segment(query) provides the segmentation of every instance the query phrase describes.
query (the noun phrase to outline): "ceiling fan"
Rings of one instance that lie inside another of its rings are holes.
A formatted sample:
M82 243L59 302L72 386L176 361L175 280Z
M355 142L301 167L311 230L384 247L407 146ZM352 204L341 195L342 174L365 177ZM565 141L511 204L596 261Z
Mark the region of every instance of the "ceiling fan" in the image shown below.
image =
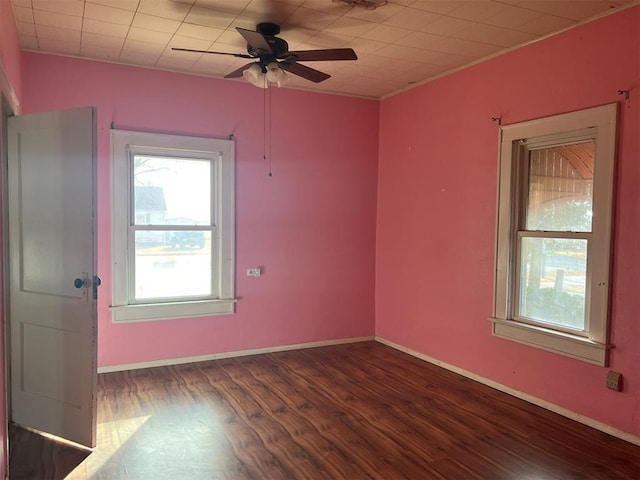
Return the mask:
M172 50L232 56L242 58L252 59L256 61L247 64L226 75L225 78L235 78L244 76L249 79L247 73L264 74L269 81L278 81L278 72L285 71L319 84L331 75L304 65L298 62L317 61L358 60L354 50L349 48L289 51L287 41L275 36L280 33L280 25L267 22L257 24L256 31L236 27L237 31L242 35L247 42L247 53L233 53L205 50L199 50L173 47Z

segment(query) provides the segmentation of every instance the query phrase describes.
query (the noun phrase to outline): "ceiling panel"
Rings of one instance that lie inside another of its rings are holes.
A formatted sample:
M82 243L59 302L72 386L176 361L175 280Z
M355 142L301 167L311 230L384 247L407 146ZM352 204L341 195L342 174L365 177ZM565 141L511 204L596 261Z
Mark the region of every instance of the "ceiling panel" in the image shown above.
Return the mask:
M143 29L174 34L180 26L181 22L142 13L136 13L132 25L134 27L138 27Z
M25 37L36 37L35 24L31 23L26 23L18 22L17 25L18 31L21 38L21 44L23 48L26 48L23 41Z
M139 0L87 0L87 3L92 3L104 5L126 10L136 11L139 6ZM82 3L81 1L76 3ZM24 1L30 1L26 0Z
M84 18L82 24L82 31L95 34L125 38L129 30L130 26L100 21L88 18ZM83 36L83 41L91 36Z
M224 30L218 28L214 28L198 25L183 23L178 29L176 33L177 36L182 36L196 39L207 40L213 42L217 40L224 32ZM191 47L183 47L186 48L193 48Z
M125 37L120 37L97 34L88 32L84 32L82 36L82 43L83 47L89 45L97 47L101 47L110 49L119 53L120 50L124 44Z
M34 9L53 12L65 15L71 15L79 17L82 17L83 13L83 2L76 0L57 0L53 1L49 0L32 0L31 4Z
M34 12L32 8L23 7L14 5L13 12L14 10L14 15L16 22L21 23L19 22L28 23L34 23Z
M183 21L190 11L192 7L191 5L170 0L139 0L139 4L136 11L147 14L178 21ZM108 3L108 0L103 0L107 3Z
M130 25L134 17L134 13L133 11L87 2L84 7L84 17L86 18L124 25Z
M247 53L246 41L234 28L255 29L258 23L268 21L279 23L282 31L278 36L286 40L290 51L331 48L353 48L360 58L354 61L304 62L309 66L330 74L332 78L317 84L292 75L289 87L374 98L380 98L484 59L621 8L638 4L638 0L391 0L375 9L367 9L335 0L11 0L22 49L73 56L216 77L221 77L252 61L231 56L172 51L170 47L177 47L233 53ZM228 81L245 81L241 78Z

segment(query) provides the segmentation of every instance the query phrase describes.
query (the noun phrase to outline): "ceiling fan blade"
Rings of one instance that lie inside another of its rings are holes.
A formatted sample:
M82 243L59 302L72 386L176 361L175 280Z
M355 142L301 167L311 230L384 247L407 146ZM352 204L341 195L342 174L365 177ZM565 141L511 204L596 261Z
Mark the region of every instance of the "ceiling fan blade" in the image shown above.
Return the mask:
M297 61L325 61L348 60L357 60L357 56L354 50L350 48L341 48L339 49L326 49L318 50L296 51L291 51L287 54L291 56Z
M242 54L223 52L214 51L206 50L201 50L184 48L172 47L172 50L177 51L181 51L199 53L215 54L232 56L242 58L255 58L248 54Z
M224 78L235 78L242 77L244 71L248 69L250 67L255 64L255 62L251 62L233 71L226 75L225 76Z
M281 62L277 65L282 69L311 81L315 83L319 83L331 77L330 75L320 71L295 62Z
M246 29L238 27L235 29L244 37L250 47L251 46L254 50L257 49L262 50L269 53L272 53L271 47L263 35L259 32Z

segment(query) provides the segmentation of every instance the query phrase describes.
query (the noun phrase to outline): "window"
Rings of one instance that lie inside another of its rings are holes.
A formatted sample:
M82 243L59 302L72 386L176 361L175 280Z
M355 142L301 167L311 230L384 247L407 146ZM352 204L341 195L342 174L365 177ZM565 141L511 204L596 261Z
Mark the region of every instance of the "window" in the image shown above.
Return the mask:
M497 336L601 365L607 364L607 350L610 240L614 170L616 104L501 127L501 141L495 288L494 297L493 334Z
M234 146L233 141L112 130L113 219L113 302L111 308L114 322L120 322L201 316L234 312L234 170Z

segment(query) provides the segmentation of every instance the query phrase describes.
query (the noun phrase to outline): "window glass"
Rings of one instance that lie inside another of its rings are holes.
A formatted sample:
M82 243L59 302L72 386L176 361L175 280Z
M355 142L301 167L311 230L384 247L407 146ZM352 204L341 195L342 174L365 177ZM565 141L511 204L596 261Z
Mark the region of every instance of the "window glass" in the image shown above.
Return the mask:
M185 230L163 231L153 230L135 231L135 263L134 288L136 301L169 298L192 297L212 297L211 258L211 231Z
M135 155L133 159L134 201L134 220L136 225L211 225L211 162L207 160L143 156Z
M587 245L587 241L582 239L571 239L527 237L521 239L519 316L571 329L584 330L585 324Z
M587 142L578 144L558 146L529 151L528 180L528 193L525 228L529 230L550 231L590 232L592 228L592 216L593 206L592 201L595 142Z

